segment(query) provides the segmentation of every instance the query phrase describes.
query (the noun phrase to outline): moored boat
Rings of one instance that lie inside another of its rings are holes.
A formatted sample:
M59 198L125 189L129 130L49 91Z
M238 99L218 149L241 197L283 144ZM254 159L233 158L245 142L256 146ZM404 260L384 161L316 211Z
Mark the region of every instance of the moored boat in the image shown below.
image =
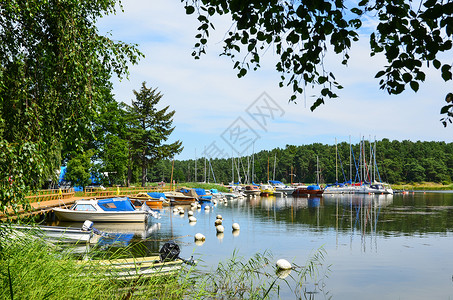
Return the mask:
M131 201L138 200L140 204L140 207L144 202L149 207L155 209L160 209L162 208L164 204L169 206L170 201L169 201L164 193L154 192L150 192L146 193L142 192L130 197Z
M196 192L191 189L183 188L178 191L176 191L164 192L164 193L169 200L171 205L185 205L185 204L189 205L193 202L197 202L197 197Z
M129 198L109 198L107 199L102 199L78 200L69 208L53 208L53 210L58 219L62 221L84 221L89 219L94 222L149 222L151 217L158 218L158 214L150 209L145 203L140 209L136 209Z
M273 195L275 190L274 189L271 185L267 184L262 184L261 186L260 184L261 196L271 196Z
M245 185L245 190L243 192L248 196L259 196L261 193L261 191L258 186L254 185L247 185L246 187Z
M311 185L307 186L301 186L295 189L293 193L293 195L297 196L302 195L313 195L320 196L323 194L324 190L318 185Z
M14 231L18 231L30 234L44 239L47 241L55 243L96 243L103 234L103 233L94 228L93 227L93 222L86 220L81 228L69 227L56 226L34 225L10 224L8 225L10 229Z

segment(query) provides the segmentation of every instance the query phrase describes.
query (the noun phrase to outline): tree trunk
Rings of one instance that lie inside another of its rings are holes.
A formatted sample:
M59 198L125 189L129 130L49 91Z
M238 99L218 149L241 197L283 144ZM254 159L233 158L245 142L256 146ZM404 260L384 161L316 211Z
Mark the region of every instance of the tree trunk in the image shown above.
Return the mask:
M145 187L146 185L146 168L147 166L146 161L145 150L143 150L142 153L142 187Z
M130 144L129 142L128 149L129 155L128 160L128 164L127 181L127 186L130 187L132 174L132 162L131 149Z

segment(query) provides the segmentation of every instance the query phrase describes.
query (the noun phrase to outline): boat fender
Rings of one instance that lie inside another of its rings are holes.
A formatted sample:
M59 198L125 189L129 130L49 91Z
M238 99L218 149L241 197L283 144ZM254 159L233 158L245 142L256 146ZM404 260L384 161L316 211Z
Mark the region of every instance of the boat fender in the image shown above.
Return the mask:
M240 230L240 227L238 223L233 223L232 225L232 229L235 231L236 230Z

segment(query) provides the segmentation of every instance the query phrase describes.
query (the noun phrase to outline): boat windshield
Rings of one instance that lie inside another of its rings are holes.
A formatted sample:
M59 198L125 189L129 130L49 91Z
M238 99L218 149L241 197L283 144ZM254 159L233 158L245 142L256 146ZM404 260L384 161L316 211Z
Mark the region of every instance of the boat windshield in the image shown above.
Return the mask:
M93 205L89 204L76 204L73 209L77 211L96 211L95 207Z

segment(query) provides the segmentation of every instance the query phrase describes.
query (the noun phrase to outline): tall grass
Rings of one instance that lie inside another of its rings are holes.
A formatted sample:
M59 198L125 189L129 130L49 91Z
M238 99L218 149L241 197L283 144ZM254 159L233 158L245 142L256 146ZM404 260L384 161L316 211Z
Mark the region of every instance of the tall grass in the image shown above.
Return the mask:
M0 299L215 299L263 299L280 297L281 285L289 286L293 296L302 298L311 279L319 287L319 268L323 269L324 250L320 250L311 258L304 267L296 267L286 273L278 273L274 264L272 254L268 252L257 254L247 260L233 253L233 257L219 264L217 268L209 272L198 272L195 267L187 266L177 272L167 275L148 277L138 277L133 280L124 281L116 280L111 275L111 270L100 266L95 260L82 261L75 258L72 247L63 248L26 234L18 235L0 228ZM111 258L128 256L126 248L108 254ZM102 257L102 251L95 250L90 256Z

